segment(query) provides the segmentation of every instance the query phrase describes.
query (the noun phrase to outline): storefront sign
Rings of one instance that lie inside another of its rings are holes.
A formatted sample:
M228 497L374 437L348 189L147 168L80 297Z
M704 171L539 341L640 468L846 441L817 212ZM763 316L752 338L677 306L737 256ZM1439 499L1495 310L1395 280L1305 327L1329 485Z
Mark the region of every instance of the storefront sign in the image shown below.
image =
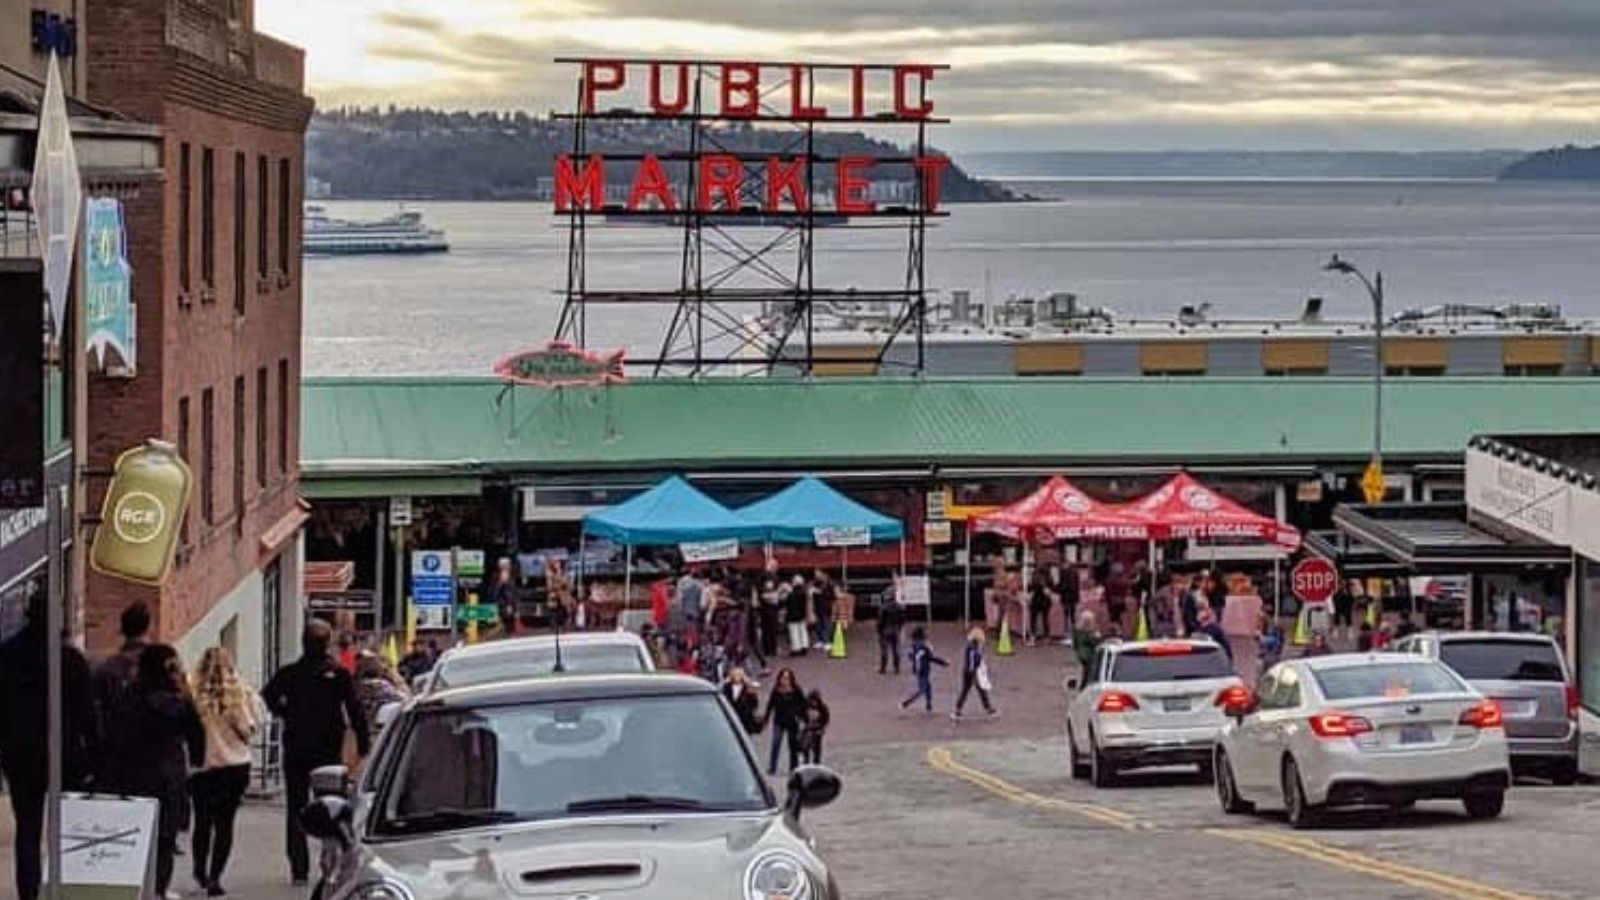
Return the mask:
M122 202L113 198L93 198L86 205L86 250L85 309L88 352L95 357L101 369L113 375L132 377L136 372L135 332L135 313L131 292L131 267L127 261ZM113 363L108 356L107 350L116 352L117 362Z
M608 354L600 354L576 348L569 344L557 341L538 349L521 352L501 359L494 365L494 374L509 383L545 387L559 387L612 384L626 381L624 366L624 351L620 349Z
M350 590L337 592L315 592L307 595L307 609L312 612L338 612L371 613L376 610L376 602L375 593L370 590Z
M737 538L713 541L684 543L678 544L685 563L700 563L732 559L738 557L739 545Z
M90 556L91 567L100 573L142 584L159 584L168 570L179 534L182 519L188 507L192 480L190 469L170 443L152 440L117 457L113 476L105 497Z
M398 528L411 526L413 519L412 498L408 496L396 496L390 498L388 517L390 526Z
M931 590L928 576L924 575L896 576L895 584L898 599L902 606L929 606L931 602Z
M851 526L849 527L818 527L813 530L815 544L820 547L840 547L869 546L871 542L871 533L869 527Z
M926 492L926 519L930 521L941 521L949 518L949 492L943 488Z
M1466 491L1469 508L1472 512L1562 547L1571 545L1570 512L1574 485L1511 460L1502 459L1489 452L1470 447L1466 453Z
M52 338L58 342L64 330L65 314L82 203L82 188L57 59L52 55L49 65L44 99L39 118L39 128L31 186L31 194L44 264L44 284L50 303Z
M35 259L0 259L0 386L0 419L11 437L0 441L0 512L42 506L44 490L44 371L43 352L44 306L42 265Z
M453 573L452 551L421 550L411 552L410 592L416 613L418 630L446 630L451 628L453 620L452 610L456 589Z
M946 545L950 544L953 538L951 522L947 521L929 521L924 523L924 543L931 546Z

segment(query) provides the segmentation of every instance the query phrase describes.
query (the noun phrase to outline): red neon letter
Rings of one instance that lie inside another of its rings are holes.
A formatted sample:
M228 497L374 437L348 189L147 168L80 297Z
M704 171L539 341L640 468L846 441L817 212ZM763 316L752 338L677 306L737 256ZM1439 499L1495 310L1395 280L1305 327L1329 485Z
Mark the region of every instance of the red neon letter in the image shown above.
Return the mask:
M758 115L760 102L759 81L759 65L752 63L725 63L720 66L720 85L721 115L730 117L752 118ZM734 95L738 95L742 98L735 102Z
M950 165L950 159L940 156L920 156L913 159L913 166L921 178L923 207L924 211L931 212L937 210L940 197L941 181L943 173Z
M598 210L602 207L604 191L604 159L598 154L591 155L581 168L581 173L574 173L571 158L564 154L557 157L555 171L555 207L557 211L566 211L576 205L579 209Z
M860 174L862 170L872 167L874 163L873 157L863 156L845 156L840 158L836 165L837 210L841 213L850 214L867 214L876 211L876 204L871 200L862 196L862 192L868 189L870 182Z
M699 211L714 211L713 194L722 192L725 210L737 211L740 207L740 187L744 170L738 159L730 155L712 154L701 157L699 161L699 180L697 202Z
M596 113L595 96L602 91L613 91L621 88L625 82L625 66L622 62L593 60L583 62L583 109L586 114Z
M794 158L788 165L784 165L778 157L769 157L766 166L766 211L771 212L780 211L784 193L788 194L794 210L803 213L809 209L809 200L802 177L806 161L804 157Z
M792 116L797 119L825 119L828 113L825 107L809 105L809 99L813 95L814 73L810 68L799 65L790 65L790 78L792 101Z
M627 204L628 210L638 210L646 198L653 197L657 199L661 208L667 211L674 211L677 207L667 177L655 154L646 154L641 161L635 176Z
M858 119L864 118L865 112L865 69L859 65L851 68L852 102L852 117Z
M650 105L654 114L660 116L673 116L681 113L686 109L689 100L688 83L688 69L686 64L676 64L677 76L676 99L670 104L662 100L661 83L661 63L650 63L649 85Z
M907 119L920 119L928 117L933 109L933 101L925 99L926 83L934 78L934 70L932 66L922 65L910 65L908 66L896 66L894 70L894 91L895 113L898 118ZM907 82L910 76L916 76L919 80L919 86L922 97L917 106L907 106Z

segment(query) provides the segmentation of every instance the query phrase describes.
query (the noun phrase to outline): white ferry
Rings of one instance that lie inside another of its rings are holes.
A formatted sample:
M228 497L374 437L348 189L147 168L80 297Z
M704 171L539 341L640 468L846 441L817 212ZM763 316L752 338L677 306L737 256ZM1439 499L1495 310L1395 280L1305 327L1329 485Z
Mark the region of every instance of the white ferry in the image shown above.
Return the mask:
M419 212L402 210L395 215L376 221L355 221L331 218L321 206L308 206L304 215L303 255L318 256L363 254L401 254L446 252L450 248L443 231L426 227Z

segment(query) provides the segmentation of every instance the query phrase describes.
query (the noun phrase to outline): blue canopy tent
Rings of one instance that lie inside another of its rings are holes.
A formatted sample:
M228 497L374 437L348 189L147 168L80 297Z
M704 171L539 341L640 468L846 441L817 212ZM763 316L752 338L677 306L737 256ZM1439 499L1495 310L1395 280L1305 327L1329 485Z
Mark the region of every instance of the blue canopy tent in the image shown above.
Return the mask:
M625 546L624 610L630 605L633 548L640 545L653 546L692 544L731 540L763 540L766 531L708 497L679 476L672 476L629 500L584 516L580 537L579 555L581 560L587 538L592 535L609 539ZM623 616L618 617L618 627L623 628Z

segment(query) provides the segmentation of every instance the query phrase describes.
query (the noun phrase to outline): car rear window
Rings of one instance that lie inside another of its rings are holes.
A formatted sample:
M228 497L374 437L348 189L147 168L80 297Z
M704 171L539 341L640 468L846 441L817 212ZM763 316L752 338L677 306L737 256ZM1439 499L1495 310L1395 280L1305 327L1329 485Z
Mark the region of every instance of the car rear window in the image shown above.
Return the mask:
M1226 658L1219 647L1194 647L1179 645L1172 648L1153 651L1145 649L1130 650L1117 654L1113 666L1110 680L1118 682L1158 682L1218 678L1224 678L1233 674Z
M1441 660L1463 677L1472 680L1535 681L1565 682L1565 678L1557 648L1552 644L1543 642L1496 640L1450 640L1442 643L1440 652Z
M1415 695L1454 693L1464 690L1466 686L1444 666L1430 663L1379 663L1312 670L1323 695L1331 702L1360 699L1405 697Z

